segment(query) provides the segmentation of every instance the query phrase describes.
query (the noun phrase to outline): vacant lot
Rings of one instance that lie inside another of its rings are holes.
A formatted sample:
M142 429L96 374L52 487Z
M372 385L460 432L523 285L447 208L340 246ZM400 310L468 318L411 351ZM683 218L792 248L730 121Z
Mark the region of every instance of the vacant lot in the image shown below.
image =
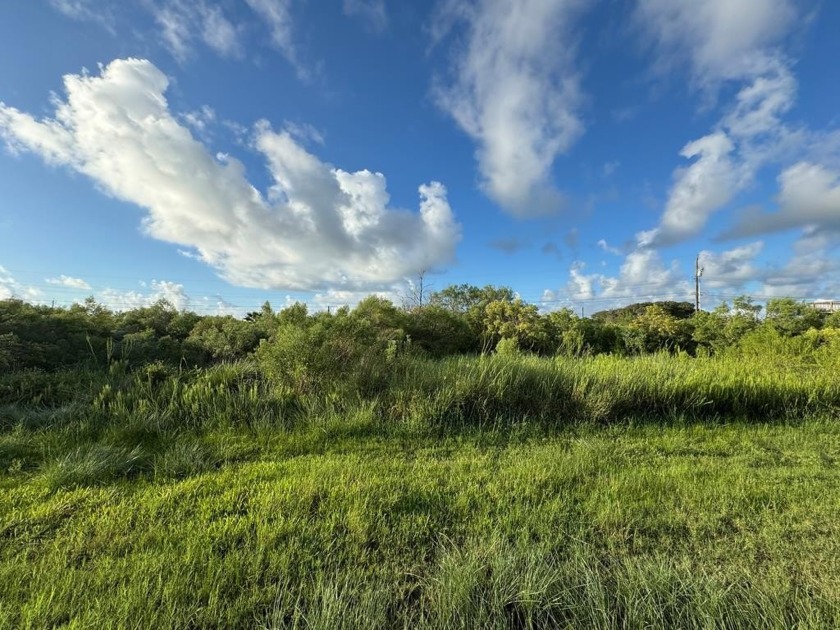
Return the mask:
M219 627L311 628L448 627L839 627L840 619L840 388L827 365L778 364L769 369L749 362L657 356L630 359L463 358L444 361L404 360L326 387L306 388L266 377L255 364L241 363L187 372L156 366L131 371L116 363L108 371L23 372L3 377L0 448L0 628Z

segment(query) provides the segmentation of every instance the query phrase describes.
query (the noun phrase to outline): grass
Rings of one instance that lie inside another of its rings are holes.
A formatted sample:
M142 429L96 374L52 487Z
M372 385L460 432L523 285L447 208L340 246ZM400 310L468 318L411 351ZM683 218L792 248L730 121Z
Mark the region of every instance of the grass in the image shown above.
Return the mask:
M1 628L676 628L840 628L840 385L824 366L788 362L771 370L750 360L655 357L632 359L459 359L399 362L371 377L352 375L320 391L301 391L263 379L256 364L244 363L184 372L157 367L131 372L117 365L109 374L69 372L56 375L49 406L32 383L48 383L51 375L19 373L0 381L0 627Z

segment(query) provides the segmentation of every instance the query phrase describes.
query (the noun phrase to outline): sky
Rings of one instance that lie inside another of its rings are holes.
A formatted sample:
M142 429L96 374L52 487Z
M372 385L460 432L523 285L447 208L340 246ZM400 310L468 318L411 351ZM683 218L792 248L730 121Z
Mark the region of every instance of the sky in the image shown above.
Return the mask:
M635 301L694 300L695 260L702 266L701 304L706 309L745 293L757 298L840 299L840 3L825 0L138 0L33 0L5 6L0 31L0 295L65 307L89 296L118 311L167 299L180 309L241 315L269 300L276 309L301 300L316 309L352 304L373 292L400 303L416 293L421 279L426 292L461 283L508 286L545 311L566 307L588 313Z

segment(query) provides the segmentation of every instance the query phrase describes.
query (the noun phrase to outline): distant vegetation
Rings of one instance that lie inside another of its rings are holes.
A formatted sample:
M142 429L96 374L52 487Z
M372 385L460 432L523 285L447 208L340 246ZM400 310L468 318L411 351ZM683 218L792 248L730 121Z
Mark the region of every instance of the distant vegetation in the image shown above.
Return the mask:
M179 312L167 303L116 314L91 301L61 310L13 301L0 302L0 628L96 627L257 628L829 628L840 627L840 314L827 316L791 299L770 300L764 312L745 296L708 314L682 302L635 305L582 318L567 310L544 314L503 288L456 286L433 294L427 304L406 310L373 296L351 309L310 314L302 303L276 312L267 304L243 320Z
M325 362L359 359L360 353L387 353L436 358L494 351L502 341L503 352L522 351L543 356L591 356L601 354L631 356L662 351L683 352L693 356L735 350L777 347L782 353L792 346L815 349L836 343L840 312L828 315L787 297L769 300L762 318L762 308L743 296L710 312L694 313L693 305L683 302L640 303L582 318L567 308L542 315L535 305L523 302L508 288L460 285L434 293L427 304L406 311L379 297L368 297L351 310L345 307L332 312L308 313L305 304L297 304L275 313L267 302L260 312L251 313L242 321L229 316L202 316L189 312L180 312L166 302L116 314L90 300L65 309L37 306L14 300L0 301L0 370L40 369L51 370L72 366L105 366L118 359L135 366L157 361L183 367L202 367L251 357L257 350L263 356L290 351L296 345Z

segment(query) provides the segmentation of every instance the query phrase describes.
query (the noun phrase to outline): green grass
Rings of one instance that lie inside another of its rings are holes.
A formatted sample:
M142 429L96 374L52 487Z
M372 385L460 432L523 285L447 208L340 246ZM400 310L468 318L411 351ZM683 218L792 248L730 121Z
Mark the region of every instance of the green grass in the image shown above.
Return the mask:
M840 385L825 366L788 362L776 367L723 358L692 360L659 356L636 359L461 359L399 362L373 375L351 375L326 390L300 391L264 380L255 365L246 363L188 372L112 368L110 374L71 372L56 375L49 406L32 383L50 383L51 374L16 374L0 383L0 514L0 628L840 628Z

